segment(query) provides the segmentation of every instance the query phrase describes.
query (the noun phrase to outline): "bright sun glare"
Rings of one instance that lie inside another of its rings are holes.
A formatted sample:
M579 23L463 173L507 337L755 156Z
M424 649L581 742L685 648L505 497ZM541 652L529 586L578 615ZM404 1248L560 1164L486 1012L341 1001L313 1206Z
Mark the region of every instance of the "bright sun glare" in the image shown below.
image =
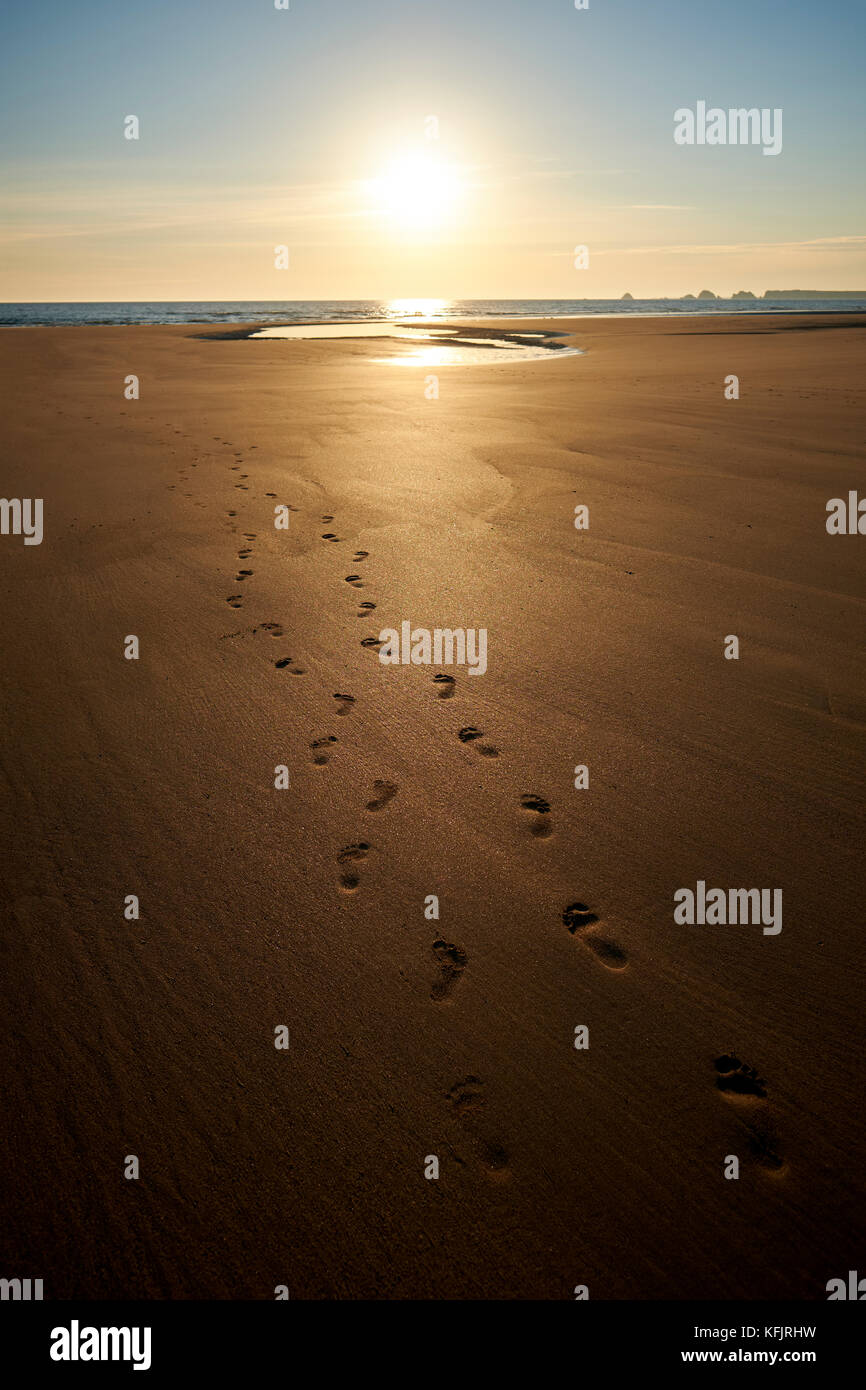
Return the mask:
M372 182L372 193L379 209L402 231L428 233L441 229L454 214L461 192L460 179L455 169L428 154L410 153L394 159L381 176Z

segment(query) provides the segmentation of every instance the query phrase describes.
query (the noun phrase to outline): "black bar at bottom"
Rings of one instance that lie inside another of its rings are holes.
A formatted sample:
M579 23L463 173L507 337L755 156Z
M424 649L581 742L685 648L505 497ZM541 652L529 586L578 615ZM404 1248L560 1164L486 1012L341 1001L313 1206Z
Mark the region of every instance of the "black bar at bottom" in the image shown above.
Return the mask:
M70 1376L98 1377L103 1370L144 1383L185 1372L218 1378L282 1367L289 1374L301 1372L310 1355L318 1373L334 1370L344 1358L351 1373L429 1375L456 1333L464 1350L457 1356L465 1371L477 1358L488 1373L500 1362L521 1352L539 1355L538 1378L551 1355L561 1352L576 1371L666 1371L673 1367L712 1364L773 1367L790 1364L812 1366L824 1375L838 1371L850 1375L859 1361L864 1315L849 1303L618 1302L530 1303L312 1302L6 1302L0 1306L0 1374L14 1366L20 1371L15 1383L26 1384L28 1372L48 1374L59 1383ZM405 1342L391 1343L393 1334L417 1334L420 1360L414 1367Z

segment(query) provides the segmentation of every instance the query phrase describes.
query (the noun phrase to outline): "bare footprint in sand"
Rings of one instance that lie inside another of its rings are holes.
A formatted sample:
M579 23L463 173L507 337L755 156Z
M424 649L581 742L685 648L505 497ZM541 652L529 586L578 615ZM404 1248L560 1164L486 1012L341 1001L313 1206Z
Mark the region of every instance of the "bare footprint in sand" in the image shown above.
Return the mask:
M274 662L276 669L281 670L288 669L290 674L298 676L306 674L305 668L302 668L294 664L293 658L289 657L284 657Z
M313 755L312 761L315 766L324 766L328 764L330 760L330 753L333 747L338 741L336 736L327 736L316 740L310 745Z
M430 999L440 1003L450 997L468 962L467 954L458 946L452 943L447 943L442 937L434 942L432 950L440 969L440 978L435 981L431 989Z
M236 609L240 608L242 605L242 595L232 595L227 598L226 601L230 606Z
M377 605L373 602L362 602L356 615L359 619L368 616L370 612L376 609Z
M399 789L396 785L384 780L375 780L374 787L377 796L366 804L367 811L377 812L382 809L396 796Z
M353 562L358 563L364 560L369 556L369 552L362 550L358 550L353 557Z
M484 1109L485 1103L482 1082L477 1076L469 1076L451 1088L446 1097L452 1109L472 1137L477 1154L489 1177L501 1181L509 1178L509 1156L504 1146L497 1139L492 1139L477 1130L481 1119L475 1116Z
M359 842L348 846L341 850L337 856L337 861L342 867L343 871L340 876L340 886L345 892L350 893L356 892L360 885L360 875L357 870L357 866L363 863L369 856L372 847L367 842Z
M614 942L596 932L596 925L599 920L596 914L583 902L575 902L564 910L562 919L569 932L589 948L606 968L613 971L622 971L628 964L628 957L626 952Z
M549 819L550 811L550 805L545 799L534 794L526 794L521 797L521 808L533 815L531 830L532 835L537 838L548 838L553 834Z
M754 1069L743 1064L735 1054L729 1053L717 1058L714 1063L717 1074L717 1085L718 1089L732 1096L751 1098L766 1098L766 1084Z
M339 542L340 538L332 533L324 533L321 538L330 542L334 543Z
M453 698L456 686L456 681L454 677L446 674L438 674L433 677L434 682L437 686L437 692L438 698L445 700Z
M462 743L466 743L475 742L485 736L482 731L473 726L466 726L458 732L458 737ZM499 756L499 751L494 745L478 743L477 750L480 755L486 757L491 758Z
M483 1108L485 1102L483 1092L483 1084L477 1076L469 1076L455 1084L447 1093L446 1098L455 1112L460 1115Z
M727 1101L737 1108L737 1117L747 1135L750 1155L768 1174L778 1176L788 1172L788 1165L781 1156L778 1136L767 1099L766 1083L753 1068L742 1062L735 1053L726 1053L715 1059L716 1085Z
M345 577L345 582L346 582L357 588L363 588L364 584L360 575L352 574Z
M356 702L354 696L346 694L335 693L333 697L338 703L337 715L343 717L348 716L351 712L353 707Z
M365 648L374 649L380 649L384 644L382 639L373 636L369 636L364 639L362 639L360 645Z

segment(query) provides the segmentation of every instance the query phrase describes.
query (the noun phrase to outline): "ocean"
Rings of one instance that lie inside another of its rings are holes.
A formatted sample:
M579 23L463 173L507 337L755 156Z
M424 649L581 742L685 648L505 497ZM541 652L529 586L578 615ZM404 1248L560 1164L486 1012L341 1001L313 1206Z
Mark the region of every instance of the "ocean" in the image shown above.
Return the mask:
M449 319L494 317L551 318L610 315L677 315L858 312L866 312L866 297L821 299L753 299L511 300L362 300L177 302L39 303L0 304L0 326L172 324L197 323L231 324L253 322L264 324L288 323L367 322L411 319Z

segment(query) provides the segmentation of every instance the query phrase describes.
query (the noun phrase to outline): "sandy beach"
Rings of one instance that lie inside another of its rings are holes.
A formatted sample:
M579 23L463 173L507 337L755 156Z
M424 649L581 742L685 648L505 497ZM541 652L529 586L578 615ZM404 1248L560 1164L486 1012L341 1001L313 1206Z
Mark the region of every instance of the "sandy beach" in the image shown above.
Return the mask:
M0 537L4 808L5 1121L0 1146L5 1270L44 1278L47 1298L271 1299L282 1284L295 1299L572 1299L579 1285L594 1299L816 1299L864 1258L862 963L866 677L862 536L828 535L826 502L861 486L866 319L844 314L509 322L508 329L565 331L583 356L438 369L438 399L425 389L426 368L382 365L380 341L242 341L207 326L0 329L0 361L7 383L5 497L44 498L44 543ZM407 621L417 628L486 628L488 669L382 664L370 639ZM784 890L783 926L677 924L674 894L697 885ZM274 528L275 505L292 509L288 531ZM124 919L127 895L140 898L140 920ZM724 659L727 636L739 637L740 660ZM128 375L140 378L140 400L123 396ZM727 375L739 377L740 399L724 398Z

